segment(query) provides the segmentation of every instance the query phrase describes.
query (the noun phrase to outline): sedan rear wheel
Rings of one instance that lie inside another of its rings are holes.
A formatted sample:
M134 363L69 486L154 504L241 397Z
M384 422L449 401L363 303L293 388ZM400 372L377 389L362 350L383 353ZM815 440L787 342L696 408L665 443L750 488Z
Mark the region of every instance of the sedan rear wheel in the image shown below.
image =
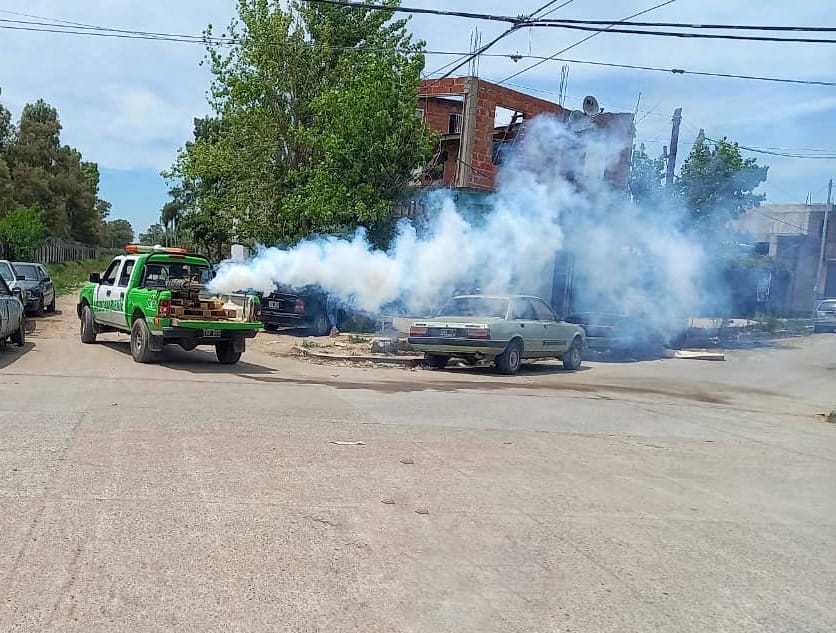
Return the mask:
M518 339L514 339L508 345L502 353L496 357L496 367L499 372L506 375L515 375L519 370L521 364L523 349L522 342Z

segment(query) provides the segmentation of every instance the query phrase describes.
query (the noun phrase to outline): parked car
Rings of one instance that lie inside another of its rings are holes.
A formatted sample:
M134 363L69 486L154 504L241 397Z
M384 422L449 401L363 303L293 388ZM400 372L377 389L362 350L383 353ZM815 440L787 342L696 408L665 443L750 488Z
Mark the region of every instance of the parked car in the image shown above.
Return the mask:
M826 299L819 302L816 307L813 317L813 324L814 332L836 332L836 299Z
M257 295L261 301L261 319L265 330L273 332L282 327L309 329L314 336L325 336L329 334L332 327L336 327L336 315L329 316L328 295L317 288L311 287L297 289L281 286L271 293L266 294L252 290L238 290L242 293ZM222 266L235 261L227 259L215 264L209 272L207 280L215 277Z
M332 327L336 325L328 315L328 295L317 289L309 288L298 290L282 287L262 298L262 307L261 318L266 330L275 331L281 327L299 327L308 329L314 336L324 336L328 335Z
M444 368L453 356L472 363L482 360L493 361L498 371L504 374L516 374L522 361L528 359L559 358L566 369L573 370L580 368L586 343L585 331L578 325L559 320L549 306L540 298L522 295L494 296L473 294L456 296L443 307L435 317L413 323L410 329L409 343L416 349L424 352L428 364L435 368Z
M11 290L4 277L0 274L0 344L4 345L9 339L21 347L25 345L25 320L23 304L21 300L21 289Z
M17 275L11 262L7 260L0 260L0 276L6 283L11 290L14 290L17 284Z
M24 291L25 309L29 312L41 316L46 312L55 312L56 295L54 285L45 266L39 263L23 262L11 262L18 280L16 285Z

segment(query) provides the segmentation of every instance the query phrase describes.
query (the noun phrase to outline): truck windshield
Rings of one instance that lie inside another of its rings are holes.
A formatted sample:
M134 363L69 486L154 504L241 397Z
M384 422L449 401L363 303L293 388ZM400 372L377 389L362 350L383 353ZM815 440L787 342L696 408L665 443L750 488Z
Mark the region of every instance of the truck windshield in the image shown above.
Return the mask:
M167 280L174 279L192 279L199 283L204 283L208 280L209 266L201 264L193 264L181 262L153 261L146 262L143 278L143 285L146 287L157 288L164 288Z
M493 317L504 318L508 312L508 299L479 297L456 297L449 302L440 310L436 316L455 316L478 317Z

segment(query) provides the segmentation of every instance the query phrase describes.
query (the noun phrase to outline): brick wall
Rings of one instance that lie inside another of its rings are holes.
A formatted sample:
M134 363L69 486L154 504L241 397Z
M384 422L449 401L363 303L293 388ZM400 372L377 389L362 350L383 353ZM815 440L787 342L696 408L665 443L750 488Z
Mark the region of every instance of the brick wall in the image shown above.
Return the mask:
M472 134L471 152L460 157L467 169L464 174L469 174L459 185L477 189L494 190L497 166L493 164L493 146L497 106L521 112L525 121L541 114L550 113L567 119L570 111L555 103L481 80L463 77L438 80L426 80L422 83L418 107L425 108L425 117L431 129L444 134L448 132L449 114L454 111L473 114L473 119L464 123L464 132ZM614 164L607 165L604 176L611 185L618 188L626 188L634 133L632 114L603 113L594 119L596 126L624 148ZM464 103L434 98L444 95L463 95L466 100L476 98L475 107L464 107ZM462 167L453 163L453 168L445 167L444 182L449 185L456 185L456 167ZM448 150L448 161L458 161L458 154ZM469 145L467 139L463 139L458 147ZM471 87L475 87L475 95L469 94Z

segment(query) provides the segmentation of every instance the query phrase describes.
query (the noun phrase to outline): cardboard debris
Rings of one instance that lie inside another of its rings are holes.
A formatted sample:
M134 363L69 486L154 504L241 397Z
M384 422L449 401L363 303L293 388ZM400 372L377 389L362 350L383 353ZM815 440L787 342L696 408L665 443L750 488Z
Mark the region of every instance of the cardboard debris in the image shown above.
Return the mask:
M361 441L330 441L330 444L341 446L365 446L365 443Z
M725 361L725 356L723 353L704 350L666 350L665 357L669 358L697 360L718 361Z

